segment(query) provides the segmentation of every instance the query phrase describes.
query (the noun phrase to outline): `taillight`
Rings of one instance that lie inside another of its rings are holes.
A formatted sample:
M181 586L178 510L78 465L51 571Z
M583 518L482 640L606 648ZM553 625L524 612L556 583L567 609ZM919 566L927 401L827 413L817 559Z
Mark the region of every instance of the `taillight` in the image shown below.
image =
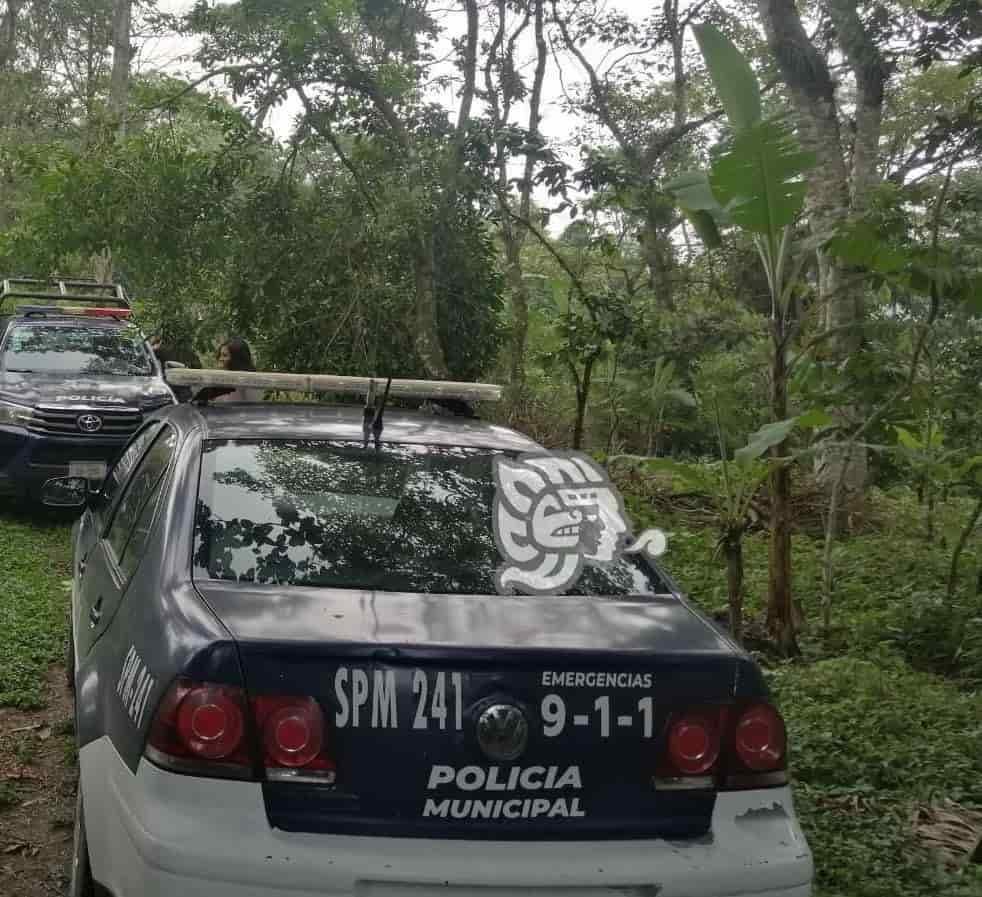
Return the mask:
M308 697L276 696L255 697L252 704L263 747L263 763L268 778L280 780L305 781L334 783L336 765L328 752L328 734L323 714L315 699Z
M654 781L655 787L661 790L712 789L715 784L727 711L724 706L690 708L670 714L666 725L663 750L657 765Z
M207 683L196 683L179 678L170 688L157 710L147 743L146 754L157 765L183 772L198 772L206 764L209 774L227 777L248 778L252 775L253 763L245 735L246 705L242 689L232 686Z
M233 686L178 679L167 692L155 715L145 751L147 758L160 767L191 774L253 779L261 767L268 779L312 782L329 785L336 780L336 766L329 752L329 732L322 710L313 697L277 696L257 696L248 701L243 689Z
M731 790L786 784L787 743L785 726L778 710L767 704L754 704L742 709L735 719L732 737L732 751L726 772L725 787Z
M744 790L786 784L786 733L781 715L769 704L756 703L749 705L691 707L669 714L653 783L658 790L697 790L701 789Z
M719 756L720 736L718 729L718 721L705 714L683 716L672 724L668 737L669 759L676 769L685 775L699 776L707 774L714 766Z
M200 686L191 689L182 700L177 711L177 730L183 742L195 756L214 760L227 758L235 753L242 744L244 732L244 716L239 692L223 686Z

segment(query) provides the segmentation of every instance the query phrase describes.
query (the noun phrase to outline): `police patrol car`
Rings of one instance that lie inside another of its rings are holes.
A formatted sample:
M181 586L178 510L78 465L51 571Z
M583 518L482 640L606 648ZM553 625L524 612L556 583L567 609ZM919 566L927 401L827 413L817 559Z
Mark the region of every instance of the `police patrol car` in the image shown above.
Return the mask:
M68 474L101 481L108 465L141 424L144 414L176 400L162 377L162 371L138 329L129 322L131 311L122 287L87 281L4 279L0 291L0 496L37 499L46 480Z
M71 655L80 767L71 894L135 897L257 897L313 895L508 897L531 895L759 895L805 897L811 893L812 858L796 819L787 777L785 729L754 662L686 602L652 556L665 548L659 533L632 540L615 489L588 457L547 452L518 432L465 418L384 409L386 395L476 401L499 395L491 385L391 381L380 400L368 379L177 370L170 379L185 386L284 388L296 391L370 393L365 408L309 404L188 404L166 409L141 425L95 496L84 481L66 478L48 483L49 500L86 508L75 528Z

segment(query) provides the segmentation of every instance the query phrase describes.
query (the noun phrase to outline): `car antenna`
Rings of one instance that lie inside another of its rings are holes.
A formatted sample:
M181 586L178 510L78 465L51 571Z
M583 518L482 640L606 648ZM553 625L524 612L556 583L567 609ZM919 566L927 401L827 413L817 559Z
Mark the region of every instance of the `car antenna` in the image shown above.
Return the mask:
M372 372L366 397L366 401L363 413L363 448L367 450L370 437L373 433L377 414L376 401L377 395L375 378L378 372L379 337L381 317L381 305L377 303L374 331L374 335L370 367ZM378 442L378 435L375 439L377 448Z
M363 415L363 448L367 449L374 424L375 414L376 386L375 380L373 377L369 383Z
M392 381L391 376L387 380L385 389L373 419L371 428L373 436L376 451L380 450L381 436L383 429L383 416L389 394Z

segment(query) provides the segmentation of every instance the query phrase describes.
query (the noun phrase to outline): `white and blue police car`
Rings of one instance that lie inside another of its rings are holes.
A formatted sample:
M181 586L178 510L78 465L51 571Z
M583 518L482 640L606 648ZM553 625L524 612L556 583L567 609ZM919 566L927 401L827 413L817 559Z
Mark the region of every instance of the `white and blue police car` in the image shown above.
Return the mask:
M791 804L784 724L752 659L688 604L649 552L628 533L620 500L601 470L581 455L549 453L517 432L471 418L392 410L372 398L366 405L189 403L155 413L135 434L96 495L83 480L63 478L47 485L51 502L85 508L74 530L71 654L80 766L71 894L122 897L423 897L810 896L813 860ZM311 392L374 392L374 382L350 378L178 370L171 379L185 386L279 388ZM392 397L484 399L498 394L490 386L392 381Z

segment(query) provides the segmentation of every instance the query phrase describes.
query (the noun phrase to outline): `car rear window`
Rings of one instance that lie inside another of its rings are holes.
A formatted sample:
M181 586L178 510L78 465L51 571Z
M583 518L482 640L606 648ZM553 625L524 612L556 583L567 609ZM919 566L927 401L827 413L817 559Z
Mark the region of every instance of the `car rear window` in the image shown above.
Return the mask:
M494 595L495 573L502 561L492 531L494 451L464 447L386 444L378 451L348 442L283 440L209 441L204 446L196 515L195 576L206 579L404 592ZM568 594L623 595L664 593L668 590L653 568L631 556L601 567L588 567Z
M127 376L149 376L152 372L151 359L136 328L76 325L40 324L22 324L12 328L0 357L0 366L7 370L35 373L54 373L72 375Z

